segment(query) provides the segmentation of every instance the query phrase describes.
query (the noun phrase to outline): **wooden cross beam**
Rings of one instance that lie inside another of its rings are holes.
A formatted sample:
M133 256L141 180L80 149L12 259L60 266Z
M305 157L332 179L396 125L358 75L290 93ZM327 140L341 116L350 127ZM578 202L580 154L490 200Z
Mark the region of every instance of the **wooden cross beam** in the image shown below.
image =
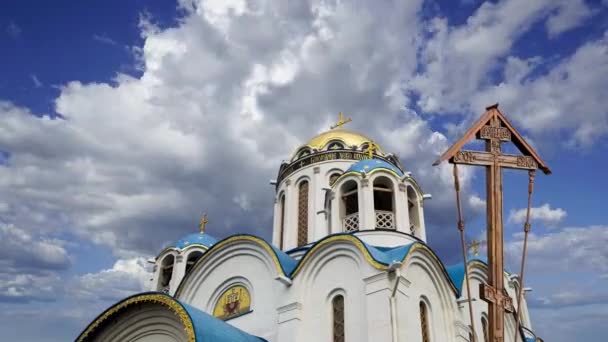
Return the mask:
M481 166L486 167L487 219L488 273L488 284L483 284L480 289L480 295L482 299L488 302L489 333L491 342L504 342L504 312L513 310L512 300L506 293L504 285L504 267L503 214L502 169L507 168L527 170L541 169L546 175L552 173L548 167L531 147L515 129L498 109L498 104L486 108L486 112L465 135L444 153L434 164L435 165L447 160L451 163ZM469 151L461 148L474 137L481 140L485 140L485 151ZM512 142L522 154L520 155L503 154L501 145L505 142Z

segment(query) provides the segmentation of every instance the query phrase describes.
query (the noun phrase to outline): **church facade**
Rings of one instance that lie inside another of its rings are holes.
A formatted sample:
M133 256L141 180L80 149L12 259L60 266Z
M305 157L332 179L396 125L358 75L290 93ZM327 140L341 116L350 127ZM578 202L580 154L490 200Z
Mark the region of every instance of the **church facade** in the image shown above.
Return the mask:
M385 151L368 137L342 128L343 119L336 128L320 134L298 148L290 159L281 165L276 182L272 242L246 233L218 240L202 231L184 237L162 251L155 260L151 291L124 299L101 314L80 333L77 341L255 341L288 342L314 341L383 342L411 341L430 342L473 341L473 332L470 326L464 264L444 265L427 242L424 217L424 201L430 199L394 154ZM487 342L487 303L479 298L479 285L486 282L487 266L483 258L474 257L468 263L477 341ZM522 302L522 326L516 334L515 315L506 313L504 333L507 341L541 341L534 335L525 298ZM504 273L507 293L515 299L519 284L517 276Z

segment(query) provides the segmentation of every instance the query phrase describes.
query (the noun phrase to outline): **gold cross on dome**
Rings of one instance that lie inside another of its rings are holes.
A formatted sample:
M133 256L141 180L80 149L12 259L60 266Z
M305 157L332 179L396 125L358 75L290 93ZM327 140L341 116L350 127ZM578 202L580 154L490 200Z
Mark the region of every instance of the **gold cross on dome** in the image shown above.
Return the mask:
M476 257L479 253L479 247L481 244L481 242L474 239L473 239L471 243L468 245L468 249L473 250L473 253Z
M200 224L200 230L201 234L204 233L205 226L208 222L207 215L205 214L203 214L202 217Z
M340 128L345 124L352 121L352 118L343 119L343 114L341 111L339 114L339 119L337 123L331 126L330 125L330 129Z
M370 160L371 158L372 160L374 152L377 150L378 146L374 141L370 141L368 144L366 151Z

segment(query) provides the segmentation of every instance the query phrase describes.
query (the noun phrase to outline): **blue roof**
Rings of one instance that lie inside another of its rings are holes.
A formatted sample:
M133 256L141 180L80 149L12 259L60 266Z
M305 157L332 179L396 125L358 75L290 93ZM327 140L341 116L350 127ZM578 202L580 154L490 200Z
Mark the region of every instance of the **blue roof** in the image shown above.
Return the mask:
M215 244L218 240L210 235L203 233L193 233L195 234L190 234L182 238L172 245L172 247L176 247L182 249L183 249L191 245L202 245L208 248Z
M249 334L237 328L190 305L180 302L189 315L193 324L195 333L196 341L200 342L261 342L266 340Z
M364 159L350 166L345 172L345 174L351 172L365 173L369 173L375 170L380 170L382 169L391 171L399 175L399 176L403 176L403 172L395 166L385 161L378 159Z
M237 328L194 307L177 300L168 294L157 292L144 292L125 298L107 309L90 323L77 338L76 341L80 342L89 341L95 337L100 329L104 329L104 323L109 320L113 319L117 319L116 315L121 315L126 308L143 303L161 303L162 307L176 315L184 326L187 332L190 336L194 335L195 342L267 342L266 340L249 334Z
M458 296L461 296L462 289L465 276L465 272L464 263L462 262L445 268L449 276L456 288L458 292ZM468 262L479 261L487 265L487 262L485 258L481 258L475 257L476 258L469 259Z

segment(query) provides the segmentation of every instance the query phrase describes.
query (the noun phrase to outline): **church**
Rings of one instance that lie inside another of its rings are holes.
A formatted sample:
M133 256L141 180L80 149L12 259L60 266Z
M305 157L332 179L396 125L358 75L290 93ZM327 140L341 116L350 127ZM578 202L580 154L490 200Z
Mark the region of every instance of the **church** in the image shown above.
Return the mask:
M202 220L200 232L185 236L161 251L155 259L151 291L123 299L99 315L77 336L77 341L162 341L189 342L200 341L303 342L307 341L360 342L458 342L471 341L488 342L488 304L480 298L479 287L487 281L487 264L484 258L472 255L466 266L469 276L471 298L466 297L465 264L444 265L426 238L424 205L430 198L396 156L364 135L342 128L347 121L341 115L338 124L295 149L293 155L279 167L274 196L272 241L248 234L238 234L219 240L205 233L206 217ZM517 332L515 313L505 313L504 341L541 341L533 332L525 298L521 303L522 322ZM519 276L505 272L504 281L509 297L516 298L519 287ZM472 303L475 331L471 329L468 301Z

